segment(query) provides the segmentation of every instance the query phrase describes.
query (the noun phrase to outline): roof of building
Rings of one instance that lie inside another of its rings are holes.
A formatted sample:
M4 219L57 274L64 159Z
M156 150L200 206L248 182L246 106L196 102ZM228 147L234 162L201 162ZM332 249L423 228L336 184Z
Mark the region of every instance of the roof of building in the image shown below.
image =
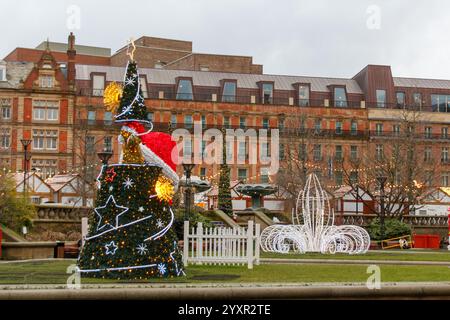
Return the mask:
M141 75L146 75L148 82L154 84L176 84L176 77L192 77L194 86L213 86L217 87L220 86L220 81L224 79L236 79L238 88L258 89L258 81L273 81L275 84L275 90L292 90L295 83L311 83L311 91L326 92L330 91L326 86L333 85L345 85L348 93L363 94L363 92L355 80L350 79L296 76L260 74L244 74L238 73L216 72L176 70L165 70L159 69L141 68L139 71ZM122 82L124 76L125 68L121 67L86 65L77 65L76 66L77 80L90 80L90 76L92 72L97 72L106 73L106 81L111 81Z
M30 62L6 62L6 81L0 81L0 88L7 89L13 89L21 87L22 83L28 76L34 67L34 63Z
M45 180L45 181L54 191L58 191L61 189L75 178L79 177L79 175L77 174L64 174L62 175L56 175Z
M394 82L394 85L400 87L409 87L422 88L443 89L450 89L450 80L436 79L431 79L411 78L395 77L393 78Z
M111 49L109 48L81 45L75 45L75 49L77 52L77 54L91 55L93 56L110 57L111 55ZM66 43L52 42L48 42L49 49L53 52L67 52L68 48L68 44ZM38 45L35 49L41 50L45 50L47 48L47 41L43 41L42 43Z

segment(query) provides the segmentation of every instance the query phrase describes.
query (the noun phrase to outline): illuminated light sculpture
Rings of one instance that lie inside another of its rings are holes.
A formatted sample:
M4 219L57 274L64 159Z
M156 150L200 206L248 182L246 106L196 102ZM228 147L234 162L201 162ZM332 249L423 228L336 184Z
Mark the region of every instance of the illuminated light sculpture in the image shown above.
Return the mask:
M370 244L370 236L364 228L352 225L342 225L338 226L334 225L334 213L330 206L326 192L323 190L317 177L315 174L310 174L306 182L304 189L299 194L297 200L296 209L292 225L275 225L267 227L261 234L261 246L262 250L268 252L287 253L291 251L299 253L313 252L328 253L332 254L337 253L362 254L368 251Z

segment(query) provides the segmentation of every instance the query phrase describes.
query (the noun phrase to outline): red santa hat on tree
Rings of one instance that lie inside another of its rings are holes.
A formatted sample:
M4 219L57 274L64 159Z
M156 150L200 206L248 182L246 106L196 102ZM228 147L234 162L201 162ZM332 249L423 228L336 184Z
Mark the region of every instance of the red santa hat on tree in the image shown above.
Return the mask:
M128 131L134 135L139 136L141 143L140 147L146 163L151 165L155 165L162 168L162 173L176 185L177 187L179 180L178 174L176 172L176 164L178 160L177 144L172 139L171 135L161 132L151 132L141 123L133 121L125 124L121 129Z

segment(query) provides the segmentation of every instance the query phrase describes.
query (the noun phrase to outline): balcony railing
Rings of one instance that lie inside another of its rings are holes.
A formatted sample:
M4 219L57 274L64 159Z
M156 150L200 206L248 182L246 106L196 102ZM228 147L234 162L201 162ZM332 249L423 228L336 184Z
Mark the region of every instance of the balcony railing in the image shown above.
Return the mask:
M405 139L410 138L420 140L443 140L450 141L450 136L446 135L442 135L441 133L437 133L433 134L425 132L405 132L389 131L385 131L371 130L369 132L370 138L392 138Z
M435 216L413 215L405 215L400 218L400 220L406 223L415 227L442 227L444 228L448 226L448 216ZM348 225L368 226L372 220L376 218L376 215L372 214L347 214L341 215L341 212L336 212L336 219L341 224Z

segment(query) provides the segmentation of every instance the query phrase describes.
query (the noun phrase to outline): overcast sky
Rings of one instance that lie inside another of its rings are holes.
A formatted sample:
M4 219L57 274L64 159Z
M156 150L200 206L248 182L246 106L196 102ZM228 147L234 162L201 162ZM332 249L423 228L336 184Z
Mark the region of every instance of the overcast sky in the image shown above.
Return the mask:
M394 76L401 76L450 79L450 0L379 0L375 1L357 0L326 1L320 0L180 0L129 0L125 1L109 0L57 0L1 0L0 19L3 27L0 33L0 58L5 56L16 47L34 47L48 37L53 41L66 42L68 33L72 30L76 35L78 44L108 47L115 51L126 44L127 39L144 35L193 41L194 52L233 54L253 56L255 63L264 65L264 73L338 77L351 77L368 64L380 64L391 65ZM80 9L79 24L76 13Z

